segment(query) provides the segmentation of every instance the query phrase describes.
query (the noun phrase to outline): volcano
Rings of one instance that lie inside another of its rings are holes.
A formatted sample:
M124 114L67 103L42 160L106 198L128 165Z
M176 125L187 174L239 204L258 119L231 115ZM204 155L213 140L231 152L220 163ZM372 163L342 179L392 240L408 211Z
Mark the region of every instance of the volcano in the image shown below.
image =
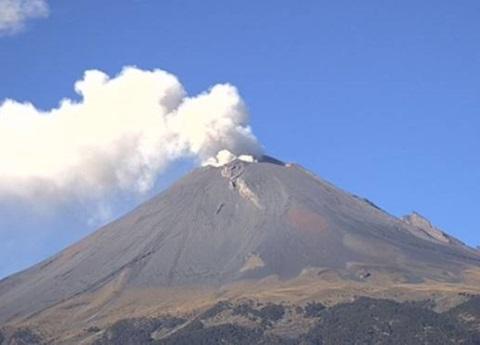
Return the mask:
M217 324L230 325L229 334L235 333L235 326L257 330L256 325L245 326L245 320L263 320L262 343L269 343L263 337L276 337L273 343L282 343L282 336L309 344L302 332L279 330L275 322L290 324L285 319L270 317L278 310L308 310L314 315L307 325L296 326L306 331L321 327L313 321L336 306L343 306L363 296L359 303L370 304L364 298L381 298L393 303L430 300L435 304L428 312L445 313L476 295L480 289L480 253L435 227L417 212L399 220L368 200L344 191L300 167L265 156L256 163L237 159L219 167L208 166L196 169L161 194L56 255L26 270L0 281L0 340L28 344L46 343L59 344L130 344L127 339L114 341L119 322L124 322L124 329L141 327L149 342L182 344L182 340L172 337L199 321L198 317L208 311ZM258 314L267 307L267 321ZM249 337L245 344L256 344ZM292 311L290 321L298 319ZM207 322L203 321L201 329L205 330ZM132 344L143 344L137 338ZM458 334L470 334L465 329ZM237 339L231 344L243 342Z

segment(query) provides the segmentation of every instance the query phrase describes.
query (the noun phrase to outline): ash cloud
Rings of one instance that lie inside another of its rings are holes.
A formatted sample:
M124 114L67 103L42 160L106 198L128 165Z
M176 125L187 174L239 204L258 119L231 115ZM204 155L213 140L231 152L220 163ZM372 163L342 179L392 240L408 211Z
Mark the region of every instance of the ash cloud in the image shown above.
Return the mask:
M228 84L218 84L197 96L189 97L176 76L161 70L144 70L134 67L126 67L120 74L112 78L98 70L86 71L83 78L75 83L75 90L82 98L78 102L64 98L56 108L46 111L40 110L30 103L21 103L7 98L0 106L0 196L11 196L29 200L41 198L60 199L71 198L80 199L101 198L113 190L144 192L152 187L156 178L178 159L191 158L199 164L208 164L224 149L236 156L244 155L259 156L262 150L249 125L249 116L245 105L236 88Z

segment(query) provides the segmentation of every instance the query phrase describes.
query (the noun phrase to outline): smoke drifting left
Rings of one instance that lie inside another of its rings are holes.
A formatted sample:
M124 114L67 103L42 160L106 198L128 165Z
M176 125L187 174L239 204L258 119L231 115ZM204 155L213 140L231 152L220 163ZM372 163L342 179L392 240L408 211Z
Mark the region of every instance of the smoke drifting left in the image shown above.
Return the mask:
M20 103L7 98L0 106L0 196L14 196L26 199L68 197L82 198L101 197L113 189L142 192L151 188L155 180L171 164L181 158L190 157L201 163L210 162L221 150L227 150L236 155L246 154L254 156L261 154L261 148L249 125L249 117L245 105L236 88L228 84L218 84L201 94L193 97L187 95L183 86L175 76L162 70L144 70L134 67L125 67L120 74L112 78L98 70L86 71L83 78L75 83L75 91L82 97L79 102L64 98L57 107L46 112L38 110L31 103Z

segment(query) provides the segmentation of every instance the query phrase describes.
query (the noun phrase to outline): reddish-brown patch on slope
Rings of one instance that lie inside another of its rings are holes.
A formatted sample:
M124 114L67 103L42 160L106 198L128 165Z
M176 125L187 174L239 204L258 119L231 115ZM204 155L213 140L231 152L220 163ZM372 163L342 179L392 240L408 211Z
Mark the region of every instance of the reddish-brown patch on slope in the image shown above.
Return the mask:
M312 233L325 233L329 232L329 226L327 220L323 217L317 213L311 211L307 209L297 208L290 208L287 213L287 217L290 224L294 226L298 230L303 232Z

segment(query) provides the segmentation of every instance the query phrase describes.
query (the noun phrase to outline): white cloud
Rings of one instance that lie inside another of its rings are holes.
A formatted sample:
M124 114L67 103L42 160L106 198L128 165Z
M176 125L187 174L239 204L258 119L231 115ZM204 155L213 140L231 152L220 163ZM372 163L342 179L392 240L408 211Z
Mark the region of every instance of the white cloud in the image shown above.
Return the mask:
M46 0L0 0L0 35L5 34L13 34L22 30L25 26L26 21L31 19L47 17L49 14L49 8Z
M39 198L100 198L113 189L128 191L148 191L158 176L175 160L185 157L195 158L200 163L205 162L225 148L237 156L242 154L257 155L261 153L261 149L249 126L248 112L236 88L228 84L220 84L195 97L188 97L182 85L175 76L161 70L146 71L133 67L127 67L120 74L113 78L98 70L88 70L83 79L75 83L75 89L82 99L78 102L67 99L62 100L57 108L46 111L37 110L32 104L6 100L0 106L0 195L23 197L28 200L35 200Z

